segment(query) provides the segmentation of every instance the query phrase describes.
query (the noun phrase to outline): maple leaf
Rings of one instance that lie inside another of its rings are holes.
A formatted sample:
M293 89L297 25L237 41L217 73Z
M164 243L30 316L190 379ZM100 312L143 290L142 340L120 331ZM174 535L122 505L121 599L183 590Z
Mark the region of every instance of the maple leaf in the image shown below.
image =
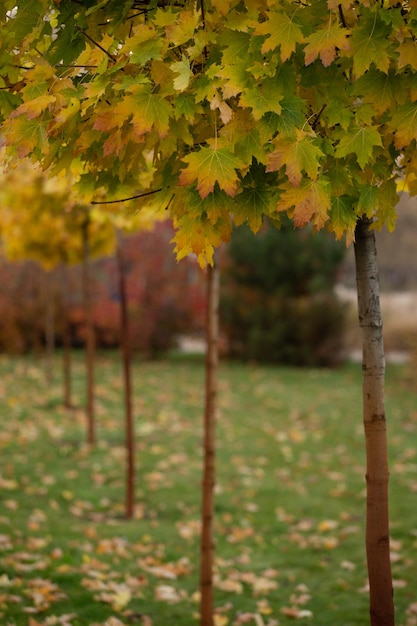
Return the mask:
M255 31L255 35L267 35L267 38L263 44L261 50L263 54L273 50L280 46L280 55L283 62L287 61L295 51L297 43L302 43L304 39L300 25L295 20L295 11L291 16L284 12L268 12L266 21L258 25Z
M305 40L307 44L304 49L305 59L306 66L310 64L319 56L325 67L329 66L335 59L337 49L348 50L349 48L348 30L338 25L333 25L326 28L320 29L308 36Z
M213 224L204 216L197 216L191 217L186 215L179 218L174 217L174 223L176 230L175 235L172 241L176 244L175 251L178 261L192 253L196 254L199 265L203 268L208 264L212 265L213 261L214 251L221 243L229 240L231 233L231 221L222 219Z
M8 125L3 128L3 135L6 145L16 146L17 151L19 158L23 158L38 148L43 154L47 154L49 148L49 144L47 138L46 123L41 120L36 119L28 120L23 114L10 120Z
M375 67L386 73L390 64L390 59L388 49L390 44L388 38L389 30L386 25L379 21L376 14L365 21L363 26L353 29L350 49L353 60L353 68L355 77L358 78L364 74L370 67L373 62Z
M415 40L408 40L401 42L398 46L397 51L399 54L398 65L399 69L405 68L408 64L415 70L417 70L417 60Z
M382 146L382 138L376 126L362 126L353 129L349 132L345 133L336 148L335 155L336 158L341 158L347 156L348 154L355 153L357 157L357 160L361 168L364 169L365 165L371 161L374 147L378 146Z
M55 97L50 95L45 94L37 97L31 100L20 105L10 116L12 118L16 117L20 115L25 115L28 120L32 120L42 114L48 107L51 103L55 102Z
M174 63L169 68L177 75L173 82L175 90L180 91L184 91L188 86L191 78L193 74L192 73L189 60L183 54L182 60Z
M251 88L244 90L240 98L240 104L243 106L251 107L253 116L255 120L260 120L265 113L270 112L281 113L280 101L284 98L284 90L282 84L278 81L274 79L265 79L261 86L258 84Z
M172 110L171 105L159 95L152 92L151 86L143 86L134 93L130 101L133 106L133 117L132 121L136 134L140 136L146 133L154 127L157 131L160 137L164 137L168 133L169 127L169 120Z
M200 16L198 11L184 10L179 13L175 23L167 24L165 29L168 40L176 46L182 45L188 42L193 38L194 34L200 23Z
M242 191L235 197L235 206L233 210L234 220L237 226L247 222L253 232L257 232L261 227L263 223L264 216L273 212L276 206L277 188L275 176L267 173L262 165L254 163L242 181Z
M366 102L371 103L375 112L382 113L389 109L395 109L398 104L405 101L406 97L406 86L401 76L391 70L386 74L371 67L367 72L356 81L354 85L354 92Z
M394 142L396 147L400 149L410 144L415 139L417 139L417 103L413 102L408 102L408 103L398 106L393 114L391 121L389 125L392 130L395 134Z
M267 172L278 171L285 165L286 173L291 184L295 186L299 185L302 179L302 172L305 171L312 180L317 178L320 165L320 159L325 154L313 143L314 139L309 136L306 131L298 130L295 139L287 138L278 138L275 142L273 152L269 154L268 161Z
M190 185L197 181L197 188L202 198L206 198L214 189L216 182L229 196L234 196L236 192L238 184L238 178L237 169L242 166L241 160L231 152L227 146L221 147L214 140L210 145L188 155L182 159L188 166L181 171L179 182L181 186Z
M354 201L352 197L345 195L332 198L331 207L329 214L331 225L331 229L337 239L340 239L346 235L346 245L350 245L354 239L357 216L354 209L353 204Z
M281 187L283 191L279 199L277 207L277 211L287 211L293 219L295 226L299 227L311 222L318 229L322 228L328 218L328 213L331 206L331 200L330 195L331 187L327 179L323 177L314 181L304 180L298 187L294 187L289 183Z

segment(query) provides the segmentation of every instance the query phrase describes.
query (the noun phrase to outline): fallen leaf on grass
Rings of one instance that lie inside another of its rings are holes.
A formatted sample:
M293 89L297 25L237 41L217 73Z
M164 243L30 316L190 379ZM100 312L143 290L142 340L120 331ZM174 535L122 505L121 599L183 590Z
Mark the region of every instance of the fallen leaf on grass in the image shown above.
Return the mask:
M177 603L182 599L175 588L171 586L165 585L161 585L156 587L154 595L156 600L157 600L169 603Z
M282 608L281 609L281 613L286 616L292 618L296 619L309 618L313 616L313 613L309 610L304 609L300 609L297 607L284 607Z
M222 580L215 578L214 583L214 587L222 591L227 592L241 594L243 593L243 586L241 582L237 580L228 579Z
M179 533L182 538L187 539L191 539L195 537L200 535L201 527L201 520L190 520L183 522L178 522L176 525Z
M38 613L47 610L53 602L68 597L59 589L58 585L47 579L36 578L28 581L28 588L24 590L25 595L29 597L33 603L34 607L25 607L22 611L29 613Z
M143 570L158 578L174 580L181 576L189 574L191 571L191 565L189 559L184 557L175 562L161 563L154 563L148 559L139 559L138 564Z
M98 600L110 604L113 610L120 611L124 609L129 603L132 597L130 590L124 586L120 586L119 588L115 588L112 592L104 591L94 596Z

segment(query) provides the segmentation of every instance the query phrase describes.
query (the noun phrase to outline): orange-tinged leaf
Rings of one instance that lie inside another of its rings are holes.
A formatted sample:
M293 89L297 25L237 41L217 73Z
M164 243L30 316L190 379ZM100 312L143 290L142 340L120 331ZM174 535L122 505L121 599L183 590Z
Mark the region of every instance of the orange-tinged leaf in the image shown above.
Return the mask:
M300 184L303 170L313 180L317 178L320 164L320 158L324 156L323 152L313 143L313 139L304 131L300 130L296 134L296 138L278 138L275 143L273 152L269 155L267 168L266 172L278 171L281 167L285 166L287 175L290 182L296 186Z
M347 50L349 47L348 30L338 25L333 25L324 29L319 29L306 38L307 44L304 49L306 66L310 64L319 56L325 67L329 66L334 60L336 56L336 49Z
M37 97L29 101L22 104L12 113L10 117L16 117L20 115L25 115L27 119L31 120L37 117L43 113L48 107L51 103L55 102L55 97L50 95L45 94Z
M23 158L38 147L43 154L47 154L49 147L45 125L45 123L37 119L28 120L25 116L21 115L13 119L10 119L10 123L3 129L3 136L7 145L11 145L16 146L19 158Z
M174 218L174 223L176 230L175 236L172 241L176 243L175 252L179 261L192 253L196 254L199 265L203 268L208 264L213 265L213 259L214 251L221 243L229 241L231 234L231 223L230 219L220 219L214 224L204 216L193 216L185 215L179 218Z
M216 182L229 196L234 196L236 192L238 183L238 177L237 170L242 164L239 158L234 155L227 146L223 147L218 147L214 141L213 145L203 148L184 157L183 161L187 164L186 168L182 170L179 181L181 186L191 185L197 181L197 188L202 198L207 197L209 193L213 192Z
M131 116L132 112L131 108L124 100L108 109L101 112L98 112L95 118L93 126L94 130L109 132L116 128L121 128L126 121Z
M326 179L322 178L315 181L305 180L297 187L293 187L290 183L284 187L284 190L279 199L277 207L277 211L287 211L293 219L295 226L300 227L305 225L310 222L318 229L323 227L328 218L328 214L331 204L331 196L330 198L331 187L329 183Z

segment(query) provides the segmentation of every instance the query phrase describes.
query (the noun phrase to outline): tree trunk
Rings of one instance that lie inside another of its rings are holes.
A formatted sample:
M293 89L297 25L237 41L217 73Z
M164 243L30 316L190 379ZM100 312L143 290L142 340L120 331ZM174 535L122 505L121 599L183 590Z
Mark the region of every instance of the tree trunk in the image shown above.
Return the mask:
M94 367L95 341L92 310L90 270L90 246L88 228L89 230L89 218L87 217L83 226L82 234L83 236L83 292L86 322L86 371L87 375L86 396L87 437L87 442L91 445L95 445L95 427L94 404Z
M131 349L129 333L128 305L127 298L125 273L122 244L122 236L118 233L117 252L119 283L120 304L121 320L121 348L125 395L125 436L127 461L126 470L126 518L131 519L134 515L135 497L134 493L135 489L135 461L134 448L135 442L132 403L131 362Z
M66 264L64 264L62 270L63 274L62 287L62 330L63 352L63 396L64 406L67 408L71 408L72 404L71 398L72 394L71 381L71 337L69 321L68 306L68 301L67 296L69 287L68 274L68 268Z
M390 559L388 499L388 483L389 479L386 424L384 401L384 387L385 365L379 292L379 282L375 235L370 228L372 221L367 218L358 219L355 235L355 251L359 323L362 335L363 353L363 416L366 445L366 478L367 490L366 513L366 547L370 592L370 626L395 626L392 579Z
M218 319L219 297L219 271L216 264L207 268L207 299L206 340L207 344L206 357L205 409L204 418L204 459L202 489L202 519L201 542L200 587L201 598L200 603L200 626L213 626L213 614L214 610L213 591L214 540L213 533L214 511L215 463L215 432L218 366Z
M47 382L51 383L53 379L53 362L55 346L55 309L54 284L52 272L44 272L44 287L45 309L45 338L46 342L45 357L45 373Z

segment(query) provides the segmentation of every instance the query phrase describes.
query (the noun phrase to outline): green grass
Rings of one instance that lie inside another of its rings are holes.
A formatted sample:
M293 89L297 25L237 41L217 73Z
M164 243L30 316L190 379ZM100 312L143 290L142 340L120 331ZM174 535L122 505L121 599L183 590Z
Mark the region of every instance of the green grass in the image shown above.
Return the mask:
M64 625L81 626L103 625L192 626L198 624L199 542L202 419L204 370L201 359L137 363L134 367L134 405L137 439L137 509L134 521L124 520L123 390L118 355L109 353L98 358L96 377L97 446L91 450L85 444L83 360L80 354L74 358L74 410L65 410L61 404L60 360L55 367L56 382L46 384L40 363L30 359L0 357L0 623L10 626ZM219 626L293 624L292 610L303 623L318 626L362 626L369 622L364 541L364 442L361 417L361 373L359 364L336 370L307 370L223 364L220 372L216 505L216 603ZM416 398L405 367L388 367L386 397L391 459L391 525L397 625L416 625L417 521L416 517L417 467L415 439L417 427Z

